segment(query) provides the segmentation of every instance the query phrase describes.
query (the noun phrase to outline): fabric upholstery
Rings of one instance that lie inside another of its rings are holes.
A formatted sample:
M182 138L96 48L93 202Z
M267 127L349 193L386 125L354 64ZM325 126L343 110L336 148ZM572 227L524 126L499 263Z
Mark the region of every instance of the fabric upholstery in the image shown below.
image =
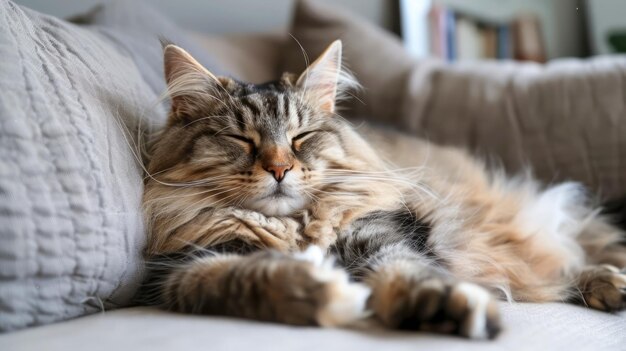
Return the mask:
M263 83L278 79L281 74L278 67L280 62L284 44L287 37L282 33L238 34L214 35L202 33L190 33L191 37L211 55L227 75L239 80L252 83Z
M626 343L626 314L613 315L564 304L502 304L504 331L495 341L472 341L456 337L424 333L389 331L371 328L351 330L293 327L276 324L226 318L195 316L169 313L147 308L124 309L90 316L72 321L0 335L0 349L22 351L52 351L83 350L87 344L90 351L132 350L161 351L169 350L202 351L208 350L303 351L388 350L392 351L437 350L455 351L490 350L524 351L533 350L570 351L614 351L623 350Z
M450 65L434 62L416 65L411 74L396 125L404 130L442 144L465 147L486 158L493 157L511 172L520 172L529 165L536 176L547 182L573 180L584 183L594 193L605 199L626 195L626 81L626 56L608 56L585 60L571 59L556 60L544 65L525 63L506 63L490 62Z
M134 137L141 120L162 121L165 114L160 105L156 105L158 88L147 83L146 75L161 75L162 58L158 53L149 65L138 50L132 54L112 35L103 34L102 28L83 28L22 8L7 0L0 1L0 114L0 331L47 323L128 304L141 278L142 265L141 254L145 239L140 203L142 192L142 171L133 153ZM160 45L156 37L133 37L137 41L152 41L159 51Z
M143 78L157 95L161 94L165 89L162 67L162 47L160 40L173 43L182 47L191 54L201 63L210 70L220 75L228 74L211 54L200 45L184 30L180 28L166 16L150 6L147 2L140 0L127 1L123 0L111 0L94 8L86 14L73 17L71 21L89 27L92 31L100 33L114 42L122 54L130 55L141 73Z

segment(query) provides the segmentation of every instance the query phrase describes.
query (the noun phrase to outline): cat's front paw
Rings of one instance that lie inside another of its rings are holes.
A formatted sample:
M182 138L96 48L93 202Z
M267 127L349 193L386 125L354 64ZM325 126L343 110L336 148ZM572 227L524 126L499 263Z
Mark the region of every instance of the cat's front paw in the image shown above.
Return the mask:
M500 332L500 321L497 303L488 291L481 287L470 283L457 283L445 281L436 277L423 280L401 277L384 285L374 289L371 301L372 307L383 323L392 328L427 331L458 335L474 339L492 339Z
M324 298L317 310L315 318L317 323L322 326L329 327L340 326L353 323L368 316L369 312L366 309L366 304L371 292L369 288L363 284L350 281L347 272L341 269L334 267L333 259L325 256L324 252L319 246L311 246L302 253L295 254L295 258L311 264L308 271L311 279L324 288Z
M581 273L579 288L585 305L595 309L609 312L618 311L626 309L626 272L610 265L601 265L588 268Z

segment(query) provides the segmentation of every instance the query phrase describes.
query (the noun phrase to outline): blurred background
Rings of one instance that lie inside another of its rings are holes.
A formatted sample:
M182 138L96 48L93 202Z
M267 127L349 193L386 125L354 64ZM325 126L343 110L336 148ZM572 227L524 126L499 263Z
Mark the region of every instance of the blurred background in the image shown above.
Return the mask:
M438 57L447 61L488 59L506 59L529 60L541 62L560 57L582 57L626 51L626 0L397 0L318 0L347 8L351 11L402 37L407 49L416 57ZM231 0L227 1L209 0L147 0L154 6L167 14L182 26L195 31L207 33L240 33L285 31L289 26L294 0ZM42 12L61 17L66 17L89 10L96 4L107 0L17 0L16 2Z

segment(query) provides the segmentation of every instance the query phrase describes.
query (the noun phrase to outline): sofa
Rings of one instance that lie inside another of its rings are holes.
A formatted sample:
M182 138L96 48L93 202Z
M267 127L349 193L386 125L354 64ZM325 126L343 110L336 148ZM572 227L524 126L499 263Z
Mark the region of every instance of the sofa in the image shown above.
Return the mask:
M425 145L417 137L441 144L467 148L487 162L513 173L531 170L545 182L572 180L584 183L597 201L626 196L626 56L557 60L544 65L512 62L481 62L450 64L429 60L416 61L406 54L398 38L344 11L306 0L297 3L290 35L283 33L220 35L188 32L143 2L112 1L85 14L66 20L43 15L7 0L0 1L0 249L0 350L149 350L252 349L283 350L404 349L626 350L626 313L609 314L561 303L539 304L501 302L504 332L494 341L477 342L444 335L383 330L370 323L347 329L325 329L287 326L221 317L181 315L153 308L132 305L132 298L143 277L142 251L147 237L141 211L144 147L151 134L163 125L168 105L163 97L162 60L158 37L165 37L188 50L211 71L255 83L277 78L280 72L303 70L302 46L309 57L315 57L332 39L343 39L345 60L363 87L341 110L386 158L400 166L416 165L411 151Z

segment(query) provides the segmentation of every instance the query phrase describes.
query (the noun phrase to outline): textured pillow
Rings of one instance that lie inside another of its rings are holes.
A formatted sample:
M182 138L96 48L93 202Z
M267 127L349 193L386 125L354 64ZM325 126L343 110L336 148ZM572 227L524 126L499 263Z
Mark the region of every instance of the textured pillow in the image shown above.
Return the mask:
M155 93L160 94L166 89L162 71L162 47L158 39L164 39L172 42L184 48L189 52L202 64L216 74L221 75L228 74L211 54L194 40L188 33L180 28L168 18L145 2L140 0L127 1L123 0L114 0L97 6L86 14L73 17L71 21L78 24L89 25L93 31L97 31L108 37L118 45L122 51L131 56L146 81L152 88Z
M47 323L128 304L141 278L141 259L145 238L141 210L142 170L132 152L133 138L141 121L159 122L165 118L165 111L155 102L164 85L155 79L162 74L162 60L158 39L146 33L97 26L84 28L22 8L7 0L0 1L0 147L0 331ZM150 43L156 52L131 46L131 38L136 43Z
M302 72L307 64L299 44L301 44L309 60L314 59L335 39L341 39L343 43L343 56L346 63L363 87L363 91L357 93L357 97L342 105L347 108L346 114L354 116L366 115L378 120L387 121L395 119L398 115L402 93L414 62L403 48L399 39L395 36L359 17L319 2L302 0L296 4L290 32L295 39L288 38L286 45L281 70L296 73Z
M529 165L539 178L547 182L573 180L581 182L605 199L626 195L626 56L606 56L586 60L570 59L556 60L544 65L529 63L501 62L480 62L450 65L439 62L422 62L411 71L408 84L401 97L402 105L400 120L396 120L396 126L407 132L424 137L441 144L463 146L485 156L494 156L511 172L520 172Z
M228 35L214 35L189 32L181 30L169 19L143 1L137 0L132 1L114 0L98 6L85 14L73 17L72 22L93 26L94 29L113 39L132 55L146 81L152 86L155 92L160 93L166 88L161 70L161 60L154 60L162 55L162 49L157 39L162 37L184 48L213 73L217 75L224 75L249 82L260 83L276 79L280 76L278 70L279 56L282 50L285 35L281 33L272 34Z

